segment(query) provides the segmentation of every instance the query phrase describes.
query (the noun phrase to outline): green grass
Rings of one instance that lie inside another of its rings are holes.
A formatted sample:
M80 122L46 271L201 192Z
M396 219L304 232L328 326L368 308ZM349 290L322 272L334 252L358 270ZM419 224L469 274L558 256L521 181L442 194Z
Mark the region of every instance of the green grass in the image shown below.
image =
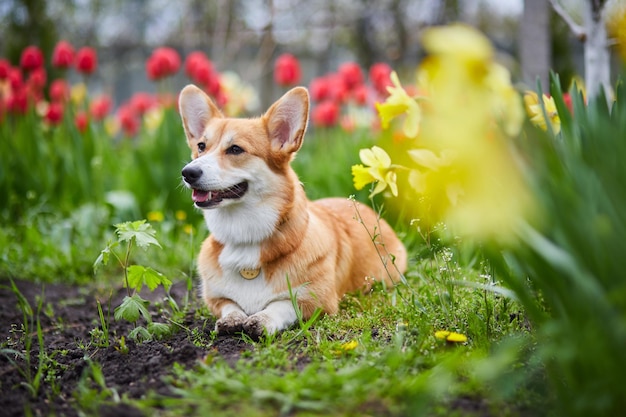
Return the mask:
M143 409L162 416L177 415L290 415L413 415L427 411L436 415L451 415L455 400L462 397L483 401L500 415L519 415L526 399L517 397L527 377L505 383L500 373L523 361L525 339L517 340L518 335L526 333L524 319L517 304L491 291L452 284L453 279L482 285L486 279L473 268L461 265L448 253L423 261L413 260L407 284L386 291L379 284L369 295L355 294L346 296L337 315L321 317L304 337L297 326L267 341L250 342L254 347L232 366L212 350L196 369L175 368L168 381L175 389L176 397L167 399L152 393L147 399L132 403ZM442 328L465 333L470 340L465 344L457 345L436 339L433 333ZM498 349L492 342L516 335ZM522 395L537 395L528 389ZM496 352L491 358L487 355L493 348ZM467 410L457 410L464 416Z

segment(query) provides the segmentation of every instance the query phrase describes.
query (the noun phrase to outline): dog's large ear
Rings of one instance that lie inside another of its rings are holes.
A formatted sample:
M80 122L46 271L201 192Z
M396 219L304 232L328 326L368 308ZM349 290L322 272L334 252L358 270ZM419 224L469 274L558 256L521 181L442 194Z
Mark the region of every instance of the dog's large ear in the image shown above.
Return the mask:
M224 117L219 109L207 94L194 85L189 84L181 92L179 98L179 110L189 145L192 146L195 141L202 137L207 124L211 118L220 117Z
M289 91L284 95L270 107L264 116L266 121L271 140L272 150L293 153L301 147L304 135L307 127L309 114L309 94L305 87L295 87Z

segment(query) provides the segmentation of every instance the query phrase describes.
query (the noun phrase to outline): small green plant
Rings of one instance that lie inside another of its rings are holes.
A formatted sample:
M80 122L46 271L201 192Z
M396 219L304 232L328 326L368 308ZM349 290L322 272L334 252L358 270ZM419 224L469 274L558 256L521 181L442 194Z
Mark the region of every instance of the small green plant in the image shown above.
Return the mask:
M161 247L155 236L155 231L150 224L143 220L115 224L117 240L109 242L107 246L103 249L94 263L94 273L100 265L107 265L112 254L124 271L124 285L128 291L120 306L115 308L114 315L115 320L124 320L133 323L134 327L128 336L135 340L148 340L165 336L170 332L170 327L166 324L154 322L148 309L150 302L140 296L140 292L145 284L152 292L161 284L168 294L172 283L166 276L151 268L140 265L130 265L131 254L135 246L145 250L151 246ZM125 243L125 249L123 255L116 253L115 248ZM141 317L147 323L146 327L138 326L137 322ZM103 316L99 308L100 317L104 327Z
M46 369L46 362L48 359L45 349L42 329L39 317L43 303L43 295L38 299L37 310L34 311L30 304L17 287L13 280L11 280L11 289L18 301L19 308L22 312L23 316L22 329L22 336L23 352L16 349L6 348L0 349L0 351L16 368L25 380L21 385L25 387L32 398L37 398ZM38 352L38 361L35 366L31 353L33 348L33 334L37 336ZM33 367L37 370L33 374Z

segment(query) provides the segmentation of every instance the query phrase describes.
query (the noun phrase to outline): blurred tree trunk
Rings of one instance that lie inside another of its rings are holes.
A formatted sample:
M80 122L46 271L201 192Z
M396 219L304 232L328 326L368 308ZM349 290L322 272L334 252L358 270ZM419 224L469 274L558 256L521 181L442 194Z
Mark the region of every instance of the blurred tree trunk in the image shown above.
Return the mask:
M605 19L603 15L603 10L607 0L585 0L583 8L583 25L578 25L562 6L558 0L550 0L554 9L568 25L577 38L584 42L584 60L585 82L587 94L587 98L593 98L603 90L608 100L611 100L610 71L610 55L608 38Z
M522 77L523 81L533 87L538 79L544 91L547 91L549 87L549 75L551 59L551 49L550 30L549 23L551 10L549 6L548 0L524 0L524 10L519 31L519 39L518 43Z
M270 11L270 20L266 27L264 28L257 57L257 61L260 69L261 78L260 99L262 109L267 109L274 100L274 89L275 85L273 78L273 60L276 49L276 42L274 38L274 21L275 17L274 4L273 0L267 0L266 4Z
M588 0L585 5L584 14L585 42L584 53L585 81L588 98L593 98L603 89L609 99L611 90L610 81L610 57L607 32L604 20L602 16L602 10L606 0Z

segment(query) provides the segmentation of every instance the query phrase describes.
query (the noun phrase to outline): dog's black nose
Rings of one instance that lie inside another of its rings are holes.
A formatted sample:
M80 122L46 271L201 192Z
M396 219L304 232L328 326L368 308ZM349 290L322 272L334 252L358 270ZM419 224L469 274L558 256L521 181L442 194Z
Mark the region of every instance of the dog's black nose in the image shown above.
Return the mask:
M182 175L185 181L190 184L194 184L202 175L203 173L201 168L196 167L186 166L182 171Z

